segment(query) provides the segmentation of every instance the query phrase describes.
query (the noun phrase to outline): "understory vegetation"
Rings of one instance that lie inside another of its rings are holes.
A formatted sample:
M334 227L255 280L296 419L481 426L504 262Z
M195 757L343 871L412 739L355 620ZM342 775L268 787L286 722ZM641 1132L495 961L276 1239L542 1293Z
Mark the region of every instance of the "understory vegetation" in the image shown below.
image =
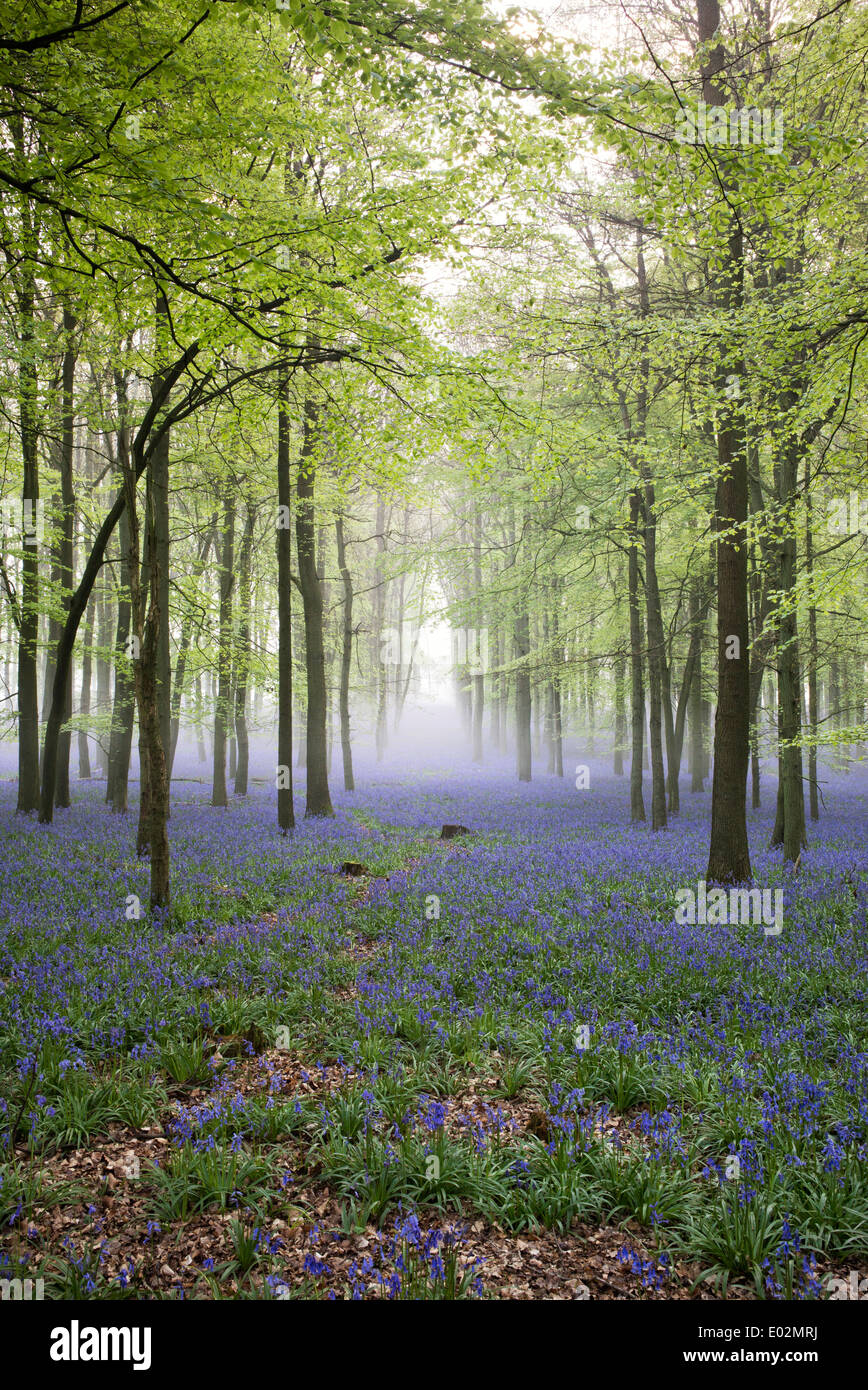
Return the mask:
M434 781L374 771L365 813L343 798L334 821L306 823L288 843L270 829L273 793L255 795L219 819L190 791L172 810L180 880L172 914L146 932L124 918L125 893L147 870L134 859L129 823L115 817L97 842L87 832L104 813L93 797L59 820L55 839L24 833L4 865L0 1003L3 1083L0 1218L7 1271L43 1278L52 1297L474 1297L502 1294L515 1280L503 1258L523 1240L562 1238L576 1258L565 1261L559 1296L596 1286L591 1229L610 1231L614 1287L639 1296L825 1297L834 1274L864 1265L868 1252L865 964L868 887L852 842L867 802L863 778L838 778L839 815L828 819L810 860L795 874L769 862L766 872L785 892L787 931L776 939L754 925L677 925L675 885L697 875L704 841L702 799L689 808L677 838L621 826L614 780L578 808L572 787L517 792L505 774L479 774L472 795L473 836L443 844L437 824L469 802L459 776ZM763 825L757 813L750 828L761 861ZM346 859L368 870L355 879L339 873Z

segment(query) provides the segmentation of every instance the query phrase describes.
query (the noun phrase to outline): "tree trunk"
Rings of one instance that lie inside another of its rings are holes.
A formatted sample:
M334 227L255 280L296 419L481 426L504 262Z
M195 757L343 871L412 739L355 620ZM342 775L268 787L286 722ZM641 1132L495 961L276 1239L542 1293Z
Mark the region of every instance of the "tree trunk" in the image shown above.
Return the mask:
M91 770L87 729L90 707L90 695L92 664L91 653L93 630L93 606L89 605L83 631L82 646L82 664L81 687L79 702L79 714L82 726L78 732L78 756L79 778L87 780L91 778Z
M169 787L166 754L162 743L157 691L161 616L159 606L162 584L155 541L156 519L153 506L146 508L146 563L140 563L140 533L136 494L137 467L131 465L125 472L124 485L129 541L130 607L134 638L133 664L139 721L140 781L140 810L137 843L138 852L150 851L150 905L152 910L167 910L170 903L168 821ZM146 486L146 497L153 495Z
M751 871L746 820L746 790L749 753L749 635L746 544L748 485L743 411L738 398L728 393L728 379L734 372L727 369L721 345L717 382L720 407L717 431L718 469L714 516L717 535L718 697L715 721L710 848L706 880L713 884L749 882ZM741 224L731 216L718 295L720 305L727 313L740 310L743 296L744 264ZM714 80L724 70L726 59L722 43L717 43L702 70L703 96L707 106L725 107L728 95ZM709 44L718 32L720 21L719 0L696 0L700 44ZM744 364L740 360L733 364L736 381L744 380ZM731 639L737 640L737 653Z
M116 641L115 683L107 794L113 812L120 814L126 813L128 808L128 783L135 714L135 681L129 648L131 613L129 590L129 534L128 519L125 512L119 522L119 538L121 550L120 573L121 586L119 599Z
M474 515L473 564L475 601L474 608L475 626L474 651L476 668L473 677L473 742L472 757L474 762L479 763L483 762L483 729L485 690L484 660L488 650L487 641L483 644L481 620L483 616L482 597L481 526L481 517L477 506Z
M383 647L383 634L385 610L385 592L384 557L386 549L385 530L385 507L382 497L378 492L375 525L377 554L376 565L376 583L374 591L374 610L375 668L377 673L376 742L376 757L378 762L382 761L386 750L388 719L388 664Z
M705 764L704 747L705 722L703 716L702 683L702 648L704 640L705 616L698 591L694 586L690 595L690 618L692 631L697 634L697 647L690 688L690 704L689 709L691 793L704 791Z
M204 702L201 672L196 677L194 689L194 710L196 722L197 748L197 758L199 763L207 762L207 751L203 733L204 709Z
M21 540L22 546L20 617L18 636L18 784L17 812L28 813L39 806L39 732L37 651L39 631L39 566L38 543L39 495L38 457L38 376L35 313L35 278L29 263L25 268L18 296L18 311L20 340L19 421L23 467Z
M528 662L530 651L530 624L526 597L522 594L519 600L519 610L515 618L514 637L517 666L515 676L515 707L517 750L517 775L519 781L528 782L532 781L531 700L531 688Z
M667 826L666 783L663 754L663 691L662 668L665 658L665 643L656 570L656 538L655 497L653 483L646 481L643 500L644 526L645 582L648 646L649 702L649 732L652 784L651 827L654 832Z
M147 759L148 848L150 855L150 908L166 909L169 904L169 848L167 827L169 807L169 791L166 760L163 748L159 712L156 674L158 658L156 625L160 618L153 616L156 599L154 594L159 580L154 577L151 602L139 666L141 673L139 715L145 733L144 742Z
M501 689L503 680L502 669L504 661L502 623L495 596L491 637L491 661L489 687L490 695L490 729L489 734L492 745L496 753L503 750L502 704ZM492 567L492 585L496 584L497 568L495 563Z
M555 755L554 749L553 726L554 711L552 682L550 678L550 668L552 644L550 640L550 627L548 585L543 580L542 593L542 669L544 677L542 704L543 741L546 752L546 772L551 775L554 771Z
M327 527L321 520L318 525L316 546L317 564L316 570L320 588L322 621L323 669L323 681L325 693L325 765L327 777L331 778L333 743L333 698L332 694L334 686L333 671L336 647L330 640L330 586L327 575Z
M771 842L772 846L782 845L785 860L795 863L806 841L801 745L801 686L796 609L797 541L790 517L798 486L798 447L791 439L783 449L778 464L778 501L781 509L779 543L780 561L778 635L779 783L776 820ZM784 393L782 407L785 411L793 409L796 403L795 392Z
M392 725L393 731L397 735L400 723L403 702L401 698L404 667L405 610L406 572L402 569L394 586L396 606L395 619L395 629L397 636L397 660L394 664L394 679ZM409 508L405 507L403 511L401 536L402 543L406 543L409 529Z
M67 682L76 634L104 559L108 543L127 504L128 489L124 488L101 523L78 585L71 597L62 639L58 645L56 671L52 696L52 709L46 726L41 787L39 799L39 823L52 821L56 783L59 735L62 723L63 693ZM165 417L157 424L172 388L200 351L199 342L194 342L182 353L165 377L157 398L151 401L133 442L132 487L143 474L168 425Z
M750 735L752 808L759 809L761 802L759 747L760 697L773 637L769 624L771 580L775 559L774 548L767 534L767 527L761 524L758 535L759 564L754 550L754 562L749 578L749 594L753 615L753 635L750 658ZM760 474L760 457L757 443L750 443L748 451L749 475L749 498L752 513L759 516L765 511Z
M119 521L120 579L116 636L115 684L108 771L107 798L114 813L123 814L128 810L128 783L135 711L135 679L130 646L131 610L129 555L130 546L129 519L125 510ZM119 413L117 444L122 482L130 468L128 428L126 424L127 389L124 380L118 372L115 379Z
M60 479L60 519L52 566L52 584L59 593L63 613L68 609L73 580L75 503L73 469L74 441L74 377L76 357L73 341L76 321L66 306L63 312L64 351L62 362L58 445L55 453ZM59 736L55 802L57 807L68 807L70 803L69 768L71 737L67 722L72 713L72 667L70 663L65 693L62 728ZM50 711L57 650L63 631L63 618L49 616L49 643L43 699L43 719L47 720Z
M291 568L291 523L290 426L287 404L288 384L284 378L278 387L278 428L277 453L278 516L276 538L278 583L278 747L277 791L278 825L285 835L295 826L293 788L293 702Z
M192 620L186 616L182 622L171 692L171 739L168 762L168 772L171 779L180 731L182 703L188 658L192 634Z
M746 789L749 754L750 708L747 583L744 529L747 513L746 471L733 428L723 425L718 436L719 477L716 496L718 598L718 700L715 720L710 857L706 876L709 883L741 883L750 880L751 873L746 821ZM736 656L731 640L734 636L738 644Z
M818 651L817 618L814 591L813 540L809 463L806 457L804 492L806 508L805 535L806 540L805 563L808 587L808 719L810 739L808 754L809 812L812 821L819 821L819 803L816 737L819 723L818 700Z
M694 671L700 658L702 635L702 628L697 625L692 625L691 637L677 701L677 708L671 734L668 738L668 762L669 780L677 786L679 779L687 715L694 683ZM707 605L701 609L704 618Z
M615 775L622 776L624 769L623 754L626 743L626 716L625 693L626 665L623 652L619 651L614 659L614 712L615 716L614 731L613 769Z
M343 585L343 619L339 701L340 731L343 767L344 789L351 792L355 789L353 769L349 701L349 691L352 656L353 630L352 625L354 596L352 578L347 562L343 520L339 511L335 518L337 553L337 562Z
M226 777L226 746L231 707L230 692L232 654L232 593L234 585L234 544L236 507L231 489L223 497L223 522L221 534L219 583L218 686L214 715L212 806L226 808L228 804Z
M552 708L551 714L552 726L552 743L554 755L553 768L554 775L564 777L563 757L561 690L563 655L561 644L559 621L560 583L559 577L555 575L552 582L552 635L554 646L553 658L554 664L551 686Z
M170 700L171 724L171 740L168 764L168 774L171 779L180 729L181 706L194 627L193 619L189 613L183 618ZM210 548L216 537L216 530L218 517L216 512L199 546L194 570L195 578L200 578L206 566ZM199 694L195 717L201 718L201 686L199 682ZM205 760L204 745L201 750L200 762ZM196 623L196 630L201 630L201 623ZM187 707L189 713L189 699Z
M297 501L296 532L299 579L304 612L305 648L307 685L306 751L307 767L305 818L333 816L328 781L326 725L327 699L323 629L323 600L315 553L315 506L314 501L316 469L315 451L319 434L317 405L308 394L304 404L303 439L297 476Z
M840 668L837 656L833 656L830 661L828 692L828 715L833 731L842 728L843 718L841 704L841 693Z
M249 736L247 722L247 698L250 663L250 625L252 592L251 581L252 555L255 519L255 509L248 502L239 560L238 631L235 661L234 721L237 750L233 792L237 796L247 795L249 771Z
M133 666L138 718L138 745L140 776L140 791L137 830L137 855L142 856L149 852L151 817L150 786L150 753L148 739L148 727L142 717L142 645L146 624L148 599L151 587L151 566L150 559L153 534L151 521L150 494L146 479L145 496L145 521L144 542L140 545L141 531L137 508L137 495L130 485L130 551L131 615L135 630L135 644L136 658Z
M159 627L157 633L156 698L162 748L166 760L171 746L171 671L169 615L170 611L170 578L169 489L170 431L164 429L156 445L148 471L148 481L153 519L153 539L156 575L160 584L158 610ZM156 302L156 340L158 353L162 358L168 341L168 305L164 295L158 294ZM153 400L162 399L167 381L163 370L157 372L151 388ZM167 815L169 810L168 764L166 761L167 791Z
M630 492L629 511L628 597L630 636L631 702L631 823L645 822L643 790L643 763L644 723L643 640L639 594L639 520L641 515L642 501L640 491L635 488Z
M101 582L97 611L96 673L97 677L97 722L99 731L97 739L97 762L100 774L108 778L109 749L104 731L107 713L111 704L111 666L108 655L112 644L112 583L108 569L104 569Z

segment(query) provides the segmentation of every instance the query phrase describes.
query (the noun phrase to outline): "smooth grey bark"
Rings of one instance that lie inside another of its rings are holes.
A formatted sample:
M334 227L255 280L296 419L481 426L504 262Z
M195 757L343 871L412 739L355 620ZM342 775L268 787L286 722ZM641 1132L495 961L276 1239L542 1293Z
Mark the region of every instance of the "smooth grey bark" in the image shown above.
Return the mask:
M79 700L79 712L81 723L78 733L78 756L79 778L86 780L91 778L91 772L89 742L87 727L90 711L91 682L92 674L92 645L94 618L94 604L88 604L82 639L82 662L81 685Z
M530 624L526 598L523 594L519 600L519 608L515 618L514 631L515 654L517 665L515 675L515 705L517 756L517 775L519 781L530 782L532 777L531 702L531 687L528 663L530 651Z
M801 686L796 599L797 559L797 540L794 526L790 524L789 515L797 491L799 452L796 440L789 439L780 453L776 469L778 498L781 509L779 529L778 660L779 774L776 819L771 841L772 846L782 846L785 861L796 862L806 841L801 740ZM782 402L783 409L792 409L795 404L795 392L787 391Z
M159 587L157 616L160 624L156 633L157 649L155 680L161 741L166 758L171 747L171 670L169 618L170 604L169 466L170 462L170 431L164 428L154 449L147 476L149 495L149 515L152 519L152 543L156 560L155 575ZM163 294L158 294L156 301L156 343L159 360L165 357L169 338L168 326L169 320L167 300ZM166 374L161 368L156 374L151 386L152 400L162 400L166 385ZM169 803L167 799L167 816L169 812Z
M299 584L303 601L307 690L306 746L307 773L305 818L334 815L329 792L326 725L327 713L322 590L316 563L315 544L315 509L316 449L319 433L318 408L311 394L307 392L304 403L302 443L297 474L296 493L297 498L296 531Z
M75 503L73 470L74 458L74 382L76 352L73 337L76 327L76 320L68 307L64 306L62 323L64 342L62 361L57 466L60 476L60 517L52 560L52 584L59 593L62 618L51 614L49 621L49 650L47 655L43 701L43 719L47 720L53 695L53 682L56 665L56 652L62 637L65 614L68 609L73 580ZM72 712L72 668L70 664L64 696L63 725L59 736L55 802L57 807L68 807L70 803L69 771L71 736L68 721Z
M355 788L353 766L350 720L349 691L353 642L353 605L354 597L352 576L347 561L343 516L338 512L335 519L337 554L337 561L343 588L343 610L339 705L340 728L344 789L352 792Z
M114 813L125 814L128 808L128 782L135 714L135 679L129 647L132 619L129 564L130 554L129 520L125 510L119 520L120 569L117 623L115 642L115 684L108 764L107 799ZM117 455L122 484L130 469L127 384L121 372L115 372L115 390L118 408Z
M473 568L475 599L474 609L475 623L475 634L474 645L476 662L479 668L473 676L473 698L472 731L473 737L472 756L475 763L483 762L483 728L485 697L485 676L483 666L483 644L481 639L483 611L482 599L481 516L477 506L474 515L473 550Z
M218 687L214 713L212 790L211 806L226 808L228 804L226 768L227 735L231 710L230 692L232 653L232 598L234 585L235 535L236 506L232 489L226 491L222 499L222 523L220 539L218 641Z
M616 654L613 665L614 685L614 730L613 773L618 776L623 775L624 767L623 755L626 742L626 734L627 728L625 695L626 665L624 653L619 650Z
M278 508L276 539L278 582L278 697L277 804L279 828L286 834L295 827L293 787L293 711L291 530L290 520L292 507L290 461L290 428L287 399L289 383L283 378L278 385L277 474Z
M740 401L727 393L727 378L732 375L744 380L744 362L738 357L727 363L721 346L717 376L719 411L717 430L718 473L714 509L717 558L718 695L715 722L710 846L706 880L712 884L744 883L752 878L746 820L746 792L749 757L750 697L749 626L746 549L748 486L744 415ZM730 215L717 289L718 304L726 313L739 311L742 304L744 279L743 235L740 221ZM702 67L702 95L708 107L725 107L729 97L719 80L726 67L726 53L718 39ZM719 0L697 0L698 37L701 45L712 44L720 30ZM738 655L732 655L731 639L738 640Z
M99 724L103 724L111 703L111 665L108 654L112 645L113 612L112 595L113 586L107 567L103 572L97 606L96 662L97 696L96 706ZM108 777L109 750L104 735L101 730L97 740L97 764L101 775Z
M561 673L563 661L563 650L561 645L559 612L560 594L560 577L555 575L552 581L552 612L551 616L552 638L554 645L554 667L550 685L551 697L551 734L553 757L552 773L559 777L564 777L563 756L562 707L561 686Z
M201 622L195 623L190 612L183 616L173 679L170 705L171 717L171 741L168 766L171 778L180 729L181 717L181 706L186 679L189 656L194 630L201 631ZM193 571L195 578L201 577L207 564L208 554L215 541L218 517L216 512L200 543ZM195 706L195 718L201 718L201 687L200 683L198 702ZM199 760L205 761L204 747Z
M813 534L809 463L806 457L804 476L804 494L806 510L805 529L805 565L808 587L808 720L810 739L808 758L809 812L811 821L819 821L819 800L816 738L819 724L818 677L818 647L817 614L814 597Z
M385 583L384 560L386 549L385 527L386 523L385 505L382 495L378 492L377 497L375 526L376 538L376 581L373 598L374 606L374 630L376 685L376 755L378 763L383 760L387 744L388 714L388 665L383 646L383 636L385 613Z
M195 678L194 691L194 716L196 723L197 745L197 757L199 763L207 762L207 750L203 733L204 702L201 672Z
M642 512L642 497L638 488L632 488L629 500L628 599L630 644L631 699L631 771L630 780L631 824L645 822L645 812L643 792L643 756L645 713L643 669L643 643L639 591L639 525Z
M22 494L22 555L18 634L18 779L17 812L28 813L39 806L39 729L37 652L39 631L39 563L37 534L39 496L38 421L38 376L35 307L36 283L32 263L26 262L16 294L19 331L19 370L18 393L19 424L23 469Z
M705 767L704 744L705 722L703 716L702 683L702 655L705 631L705 617L697 587L693 586L690 593L690 615L691 631L697 635L696 653L690 687L689 708L690 756L691 792L700 792L704 790Z
M246 511L239 558L238 602L238 627L235 656L234 720L235 742L237 747L233 791L236 796L247 795L249 772L249 734L247 720L247 706L251 651L252 558L255 518L255 508L248 503Z
M128 783L135 713L135 681L128 648L131 620L131 609L129 583L129 530L128 519L125 512L119 521L120 569L120 586L115 647L115 684L108 768L107 799L113 812L123 814L128 810Z

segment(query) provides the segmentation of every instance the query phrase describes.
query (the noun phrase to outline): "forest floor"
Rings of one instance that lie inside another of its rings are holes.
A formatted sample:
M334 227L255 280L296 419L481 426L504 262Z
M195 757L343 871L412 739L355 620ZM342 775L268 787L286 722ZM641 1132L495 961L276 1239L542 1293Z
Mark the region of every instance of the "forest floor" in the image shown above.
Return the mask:
M682 791L682 814L667 832L628 828L626 786L591 759L591 789L545 777L519 787L507 766L413 775L366 766L354 797L338 792L334 820L302 822L288 840L276 832L274 788L259 784L225 811L210 808L207 785L179 780L172 797L173 911L159 924L135 915L147 898L147 864L135 857L135 818L110 815L101 783L74 783L74 804L48 828L14 815L14 784L0 783L0 1275L44 1278L46 1298L434 1298L597 1299L826 1298L868 1272L868 1013L866 1009L868 776L864 769L829 777L824 813L794 874L768 846L774 781L749 824L756 886L783 891L783 929L776 937L755 924L679 924L675 896L705 877L709 796ZM472 836L440 841L444 822L470 826ZM366 867L358 878L340 873L344 860Z

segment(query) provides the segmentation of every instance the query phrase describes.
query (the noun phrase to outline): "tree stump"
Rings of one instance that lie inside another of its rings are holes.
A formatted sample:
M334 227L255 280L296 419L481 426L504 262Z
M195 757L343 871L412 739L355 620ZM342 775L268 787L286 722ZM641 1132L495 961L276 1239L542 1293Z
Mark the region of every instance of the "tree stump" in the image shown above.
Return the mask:
M242 1034L235 1034L219 1035L219 1050L223 1057L240 1059L253 1055L259 1055L269 1049L270 1045L269 1040L259 1025L253 1024Z
M526 1126L526 1131L534 1135L546 1143L550 1142L551 1138L549 1119L544 1111L538 1110L531 1115Z
M462 825L454 824L443 824L440 836L440 840L449 840L457 837L469 835L472 833L468 828Z

